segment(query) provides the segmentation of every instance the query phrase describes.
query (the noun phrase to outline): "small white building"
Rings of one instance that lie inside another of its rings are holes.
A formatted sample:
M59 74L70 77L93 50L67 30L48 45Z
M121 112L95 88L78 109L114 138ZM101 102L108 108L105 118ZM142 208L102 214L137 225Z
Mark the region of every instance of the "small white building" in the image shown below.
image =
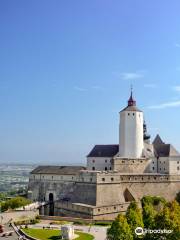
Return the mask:
M74 229L72 225L63 225L65 226L61 226L61 233L62 239L68 240L72 240L74 237Z

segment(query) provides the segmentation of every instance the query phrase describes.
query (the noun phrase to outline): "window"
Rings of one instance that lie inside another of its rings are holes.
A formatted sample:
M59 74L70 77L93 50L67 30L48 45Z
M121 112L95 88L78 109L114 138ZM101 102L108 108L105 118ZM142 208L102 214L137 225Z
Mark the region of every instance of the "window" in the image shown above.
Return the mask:
M111 181L114 181L114 178L111 178Z
M177 170L180 170L180 167L178 165Z
M154 160L153 163L154 165Z
M110 171L112 169L110 166Z
M105 163L107 163L107 160L105 160Z
M53 175L52 178L53 180Z
M95 167L92 167L92 170L95 170Z
M92 160L93 163L95 163L95 160Z
M107 171L107 167L105 167L105 171Z
M114 210L116 210L116 207L114 205Z
M100 209L98 209L98 212L100 212Z
M156 177L154 177L154 180L156 180Z
M128 116L130 116L130 113L128 113Z
M105 178L102 178L102 181L105 181Z
M156 168L153 167L152 169L154 170Z
M176 163L179 164L179 161Z
M160 170L161 172L161 167Z
M136 113L133 113L133 117L135 114Z

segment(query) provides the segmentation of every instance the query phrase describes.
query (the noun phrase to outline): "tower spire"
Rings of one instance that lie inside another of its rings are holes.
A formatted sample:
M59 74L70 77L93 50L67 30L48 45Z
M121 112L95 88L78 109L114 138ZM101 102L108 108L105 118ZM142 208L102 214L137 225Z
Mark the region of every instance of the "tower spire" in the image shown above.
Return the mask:
M133 98L133 87L131 83L131 89L130 87L131 92L130 97L128 101L128 106L136 106L136 102Z

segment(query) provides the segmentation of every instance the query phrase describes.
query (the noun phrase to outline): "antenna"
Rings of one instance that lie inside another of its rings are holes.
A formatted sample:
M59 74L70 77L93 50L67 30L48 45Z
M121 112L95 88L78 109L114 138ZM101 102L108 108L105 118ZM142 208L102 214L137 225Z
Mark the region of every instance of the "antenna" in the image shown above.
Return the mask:
M131 92L131 96L132 96L133 90L133 85L131 83L130 88Z

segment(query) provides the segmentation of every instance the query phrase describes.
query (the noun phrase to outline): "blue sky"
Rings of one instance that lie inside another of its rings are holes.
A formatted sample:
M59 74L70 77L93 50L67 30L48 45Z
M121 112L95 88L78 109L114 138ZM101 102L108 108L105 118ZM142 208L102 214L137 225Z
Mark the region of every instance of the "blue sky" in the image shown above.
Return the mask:
M94 144L118 143L118 112L124 107L129 96L130 84L134 85L134 93L139 108L143 109L150 134L154 137L156 133L160 134L165 142L170 142L180 150L180 143L179 139L180 127L179 121L180 117L180 17L179 12L180 4L179 0L169 1L117 0L109 1L105 0L89 1L80 0L72 1L58 0L48 1L44 0L20 1L0 0L0 161L5 162L46 163L85 163L85 157Z

